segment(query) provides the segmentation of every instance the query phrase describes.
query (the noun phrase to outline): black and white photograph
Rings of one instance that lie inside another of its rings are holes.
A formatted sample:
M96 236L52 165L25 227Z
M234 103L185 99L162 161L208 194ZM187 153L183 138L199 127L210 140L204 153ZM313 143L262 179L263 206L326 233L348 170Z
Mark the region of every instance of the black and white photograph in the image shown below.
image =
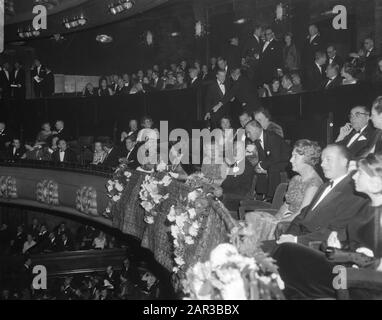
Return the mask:
M134 300L129 306L133 319L229 316L233 319L244 318L245 307L252 313L257 304L243 301L324 300L382 300L382 0L0 0L0 300L24 301L43 300Z

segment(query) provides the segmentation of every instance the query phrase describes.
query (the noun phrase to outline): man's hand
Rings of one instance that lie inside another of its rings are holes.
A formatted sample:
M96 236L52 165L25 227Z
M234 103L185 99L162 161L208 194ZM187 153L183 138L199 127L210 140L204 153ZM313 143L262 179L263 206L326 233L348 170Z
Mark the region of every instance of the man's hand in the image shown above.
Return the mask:
M213 109L212 109L215 114L223 105L220 101L218 104L213 107Z
M262 168L260 164L261 163L257 164L256 169L255 167L255 172L259 174L267 174L267 171Z
M337 142L339 142L343 140L346 136L348 136L353 129L351 124L350 123L346 123L340 130L340 133L336 141Z
M207 113L204 118L205 121L209 120L210 118L211 120L211 114L209 113Z
M297 243L297 237L292 235L287 234L285 235L281 235L279 239L275 242L279 245L285 243Z

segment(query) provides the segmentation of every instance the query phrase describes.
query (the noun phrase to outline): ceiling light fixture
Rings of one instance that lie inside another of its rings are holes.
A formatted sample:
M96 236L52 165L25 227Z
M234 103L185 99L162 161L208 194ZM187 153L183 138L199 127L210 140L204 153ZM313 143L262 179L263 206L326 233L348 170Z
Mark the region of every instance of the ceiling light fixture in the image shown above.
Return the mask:
M119 0L118 2L112 3L108 5L108 10L111 14L116 15L131 9L134 5L134 1L130 0Z
M243 24L247 22L248 21L244 18L240 18L236 20L233 22L236 24Z
M70 29L79 27L83 26L87 23L87 19L84 15L84 14L79 15L81 16L76 16L72 18L64 18L63 21L63 25L64 25L66 29Z
M32 27L33 26L29 26L25 28L18 28L18 33L19 37L23 39L26 38L38 37L41 33L40 30L37 30Z
M113 41L113 38L111 36L103 34L99 35L97 35L96 40L97 41L101 43L109 43Z

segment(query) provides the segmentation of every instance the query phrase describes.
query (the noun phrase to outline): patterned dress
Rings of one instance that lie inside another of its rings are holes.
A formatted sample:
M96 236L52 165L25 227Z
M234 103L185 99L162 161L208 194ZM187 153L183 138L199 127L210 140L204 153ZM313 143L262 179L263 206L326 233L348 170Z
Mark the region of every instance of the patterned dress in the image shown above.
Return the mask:
M249 224L252 227L257 239L257 242L268 240L274 240L274 233L278 223L286 220L282 212L279 211L275 216L269 213L260 211L257 211L246 214L246 219ZM288 208L288 212L295 216L299 212L307 189L311 187L315 187L319 188L323 182L319 176L317 175L306 181L302 181L301 175L297 175L291 179L285 198L285 204Z

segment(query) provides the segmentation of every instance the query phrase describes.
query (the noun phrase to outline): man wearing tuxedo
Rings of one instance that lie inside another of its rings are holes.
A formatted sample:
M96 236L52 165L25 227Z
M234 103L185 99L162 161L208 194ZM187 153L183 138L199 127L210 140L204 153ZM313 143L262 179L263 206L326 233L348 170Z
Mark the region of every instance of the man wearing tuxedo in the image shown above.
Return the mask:
M153 71L151 85L152 90L156 91L160 91L163 90L165 85L163 80L160 77L159 79L159 74L157 72Z
M17 61L14 65L14 69L12 73L12 92L13 92L12 96L17 99L25 99L26 91L25 75L25 71L22 67L22 65L18 62Z
M26 152L26 150L25 148L21 146L21 143L19 139L13 139L11 146L9 148L8 159L17 160L23 158Z
M304 69L308 68L313 62L314 61L316 52L325 50L322 39L317 26L313 24L309 26L309 34L305 43L304 46L302 54L302 61Z
M64 139L60 139L58 142L58 150L54 151L52 155L52 161L53 161L57 163L73 163L77 162L77 158L74 152L67 147L67 143Z
M256 91L252 82L242 74L240 68L234 68L231 73L231 77L233 81L232 87L230 88L225 96L220 103L221 106L228 104L235 97L240 103L242 109L252 113L261 107L261 103L258 96L257 91Z
M256 146L258 153L259 161L255 169L257 174L256 193L264 195L267 200L271 200L273 198L276 188L281 182L281 178L280 173L286 170L289 163L291 152L290 148L286 142L278 135L263 129L260 123L254 120L247 124L245 128L247 136Z
M277 69L281 69L283 65L283 60L281 47L279 43L275 38L272 28L268 27L265 31L266 40L260 53L260 59L259 63L260 63L259 69L261 77L261 83L271 83L277 71Z
M327 61L327 58L325 53L321 51L318 51L315 55L315 61L310 64L307 68L305 74L305 89L308 90L317 90L321 89L324 82L326 78L326 75L324 67Z
M290 225L284 223L278 224L276 232L277 244L288 243L297 243L308 246L313 242L325 242L333 231L343 232L352 220L367 204L367 200L359 195L355 193L354 182L352 179L352 174L348 172L348 168L350 159L350 154L346 147L339 145L328 145L322 153L322 160L321 167L328 182L322 185L314 197L310 205L303 209L300 215L295 218Z
M363 156L365 152L369 149L374 140L376 134L376 130L370 122L370 111L364 106L355 106L351 111L349 115L350 124L348 123L342 127L341 127L339 136L337 138L336 143L347 147L351 155L352 159L358 159Z
M130 135L132 136L127 137L125 141L127 152L127 153L126 157L121 159L122 161L127 163L128 168L134 170L138 168L140 164L139 165L138 158L138 152L139 146L137 145L136 138L138 138L134 135Z
M336 47L333 45L329 45L331 46L328 46L326 51L327 53L327 60L329 65L332 64L336 64L342 69L344 62L343 60L337 53Z
M229 113L229 104L221 105L219 104L224 98L227 93L228 89L226 85L226 72L223 70L218 70L216 76L216 80L214 81L208 86L205 98L205 116L204 121L210 121L212 127L215 128L219 127L220 121L223 116Z
M190 67L192 68L189 68L189 80L190 78L188 85L189 88L196 88L200 87L200 86L202 82L201 78L199 76L198 71L199 70L194 67Z
M254 32L243 47L242 56L245 62L249 66L248 73L248 77L255 82L256 86L260 84L259 73L259 64L260 54L262 50L264 44L261 38L262 31L262 27L259 25L255 25Z
M324 83L322 88L326 90L338 87L342 85L342 78L340 74L340 69L338 65L336 64L329 64L326 69L326 75L328 79Z
M37 98L39 98L43 96L43 81L46 74L46 72L45 68L41 63L39 59L35 59L34 62L31 75L33 80L33 84L35 96Z
M53 95L55 91L55 81L53 72L49 69L51 68L46 67L45 69L46 71L45 76L42 82L43 97L48 97Z
M118 166L119 161L120 157L120 152L119 148L115 147L111 142L108 142L104 143L104 150L107 154L101 166L113 168Z
M61 239L58 241L57 250L60 251L72 251L74 250L74 246L73 242L68 236L66 233L64 233L61 235Z
M7 62L3 64L2 69L0 72L0 80L1 96L3 99L6 98L10 98L11 96L11 88L12 78L10 68L10 66L8 62Z
M55 124L56 131L53 133L53 137L57 137L58 139L62 139L68 141L70 140L70 138L67 134L67 133L65 129L65 125L64 121L60 120L57 120Z

